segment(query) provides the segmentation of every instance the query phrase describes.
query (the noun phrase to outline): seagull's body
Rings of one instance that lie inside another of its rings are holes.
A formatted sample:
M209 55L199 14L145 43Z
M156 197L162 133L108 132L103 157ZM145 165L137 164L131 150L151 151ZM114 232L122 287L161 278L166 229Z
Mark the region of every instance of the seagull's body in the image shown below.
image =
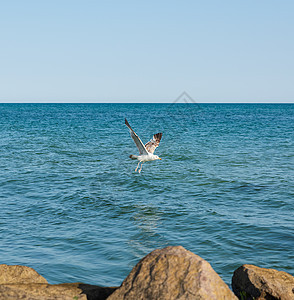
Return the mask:
M138 136L133 130L126 119L125 118L125 122L126 126L130 129L130 132L131 136L135 143L139 151L139 155L132 155L128 156L132 159L136 159L139 160L138 164L135 170L136 173L137 169L140 174L142 168L142 164L147 161L160 160L162 159L156 155L153 154L155 150L158 146L160 142L162 135L162 133L158 133L154 135L152 139L144 145L141 140ZM138 170L139 166L141 162L141 166L139 170Z

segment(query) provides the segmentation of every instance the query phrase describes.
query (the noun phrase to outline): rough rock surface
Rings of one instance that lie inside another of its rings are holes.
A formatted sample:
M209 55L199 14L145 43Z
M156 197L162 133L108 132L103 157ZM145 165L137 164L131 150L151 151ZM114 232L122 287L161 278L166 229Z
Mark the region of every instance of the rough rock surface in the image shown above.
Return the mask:
M57 300L65 300L69 299L70 300L86 299L91 300L104 300L117 288L107 287L101 287L93 285L89 285L80 283L72 283L52 285L48 284L46 279L39 274L33 269L29 267L16 265L12 266L3 264L0 267L0 299L11 300L23 299L38 300L48 299Z
M224 299L228 300L237 298L223 281L212 268L208 262L196 255L180 246L175 247L169 247L162 249L155 250L142 259L133 269L117 290L106 299L111 300L127 299L131 300L156 299L167 300L178 299L202 299L219 300Z
M10 284L0 285L0 299L13 300L21 299L40 300L50 299L55 300L59 299L70 300L76 299L77 300L86 300L87 298L86 294L82 294L82 290L78 289L76 286L66 285L58 285L40 284L32 283L30 284Z
M0 264L0 284L22 283L47 283L47 280L33 269L29 267L17 265L12 265Z
M35 283L23 284L0 284L0 299L11 300L25 299L36 300L100 300L104 300L117 288L105 288L97 286L78 283L56 284L58 285L42 284Z
M284 300L294 300L294 277L286 272L270 269L261 268L253 265L243 265L237 269L234 273L232 280L232 286L233 290L238 297L244 299L257 299L261 300L264 299L277 300L275 299Z

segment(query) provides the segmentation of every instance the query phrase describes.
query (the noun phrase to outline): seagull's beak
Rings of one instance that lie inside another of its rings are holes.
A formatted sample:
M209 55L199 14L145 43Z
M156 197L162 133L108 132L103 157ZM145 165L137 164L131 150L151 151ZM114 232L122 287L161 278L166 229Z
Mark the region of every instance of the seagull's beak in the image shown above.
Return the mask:
M159 160L162 160L160 157Z

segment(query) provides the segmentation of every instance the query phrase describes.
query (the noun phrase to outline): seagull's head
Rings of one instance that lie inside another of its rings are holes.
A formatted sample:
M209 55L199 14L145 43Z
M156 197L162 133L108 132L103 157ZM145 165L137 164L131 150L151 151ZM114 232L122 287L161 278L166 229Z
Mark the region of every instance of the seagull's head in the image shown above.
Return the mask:
M155 159L158 160L162 160L159 156L155 155Z

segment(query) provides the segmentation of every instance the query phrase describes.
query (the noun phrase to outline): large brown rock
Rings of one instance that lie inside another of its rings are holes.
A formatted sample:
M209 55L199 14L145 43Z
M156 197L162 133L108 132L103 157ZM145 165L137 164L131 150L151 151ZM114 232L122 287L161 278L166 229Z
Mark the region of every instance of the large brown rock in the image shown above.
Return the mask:
M13 265L0 264L0 284L22 283L47 283L47 280L33 269L27 266Z
M192 299L219 300L224 299L228 300L237 298L223 281L212 268L210 264L205 260L180 246L175 247L169 247L162 249L155 250L142 259L133 269L121 285L107 300L116 300L123 299L134 300L155 299L165 300L180 299Z
M270 269L261 268L253 265L247 265L247 264L238 268L234 273L232 280L232 286L233 290L237 296L241 299L256 299L263 300L261 299L280 300L294 300L294 277L286 272Z

